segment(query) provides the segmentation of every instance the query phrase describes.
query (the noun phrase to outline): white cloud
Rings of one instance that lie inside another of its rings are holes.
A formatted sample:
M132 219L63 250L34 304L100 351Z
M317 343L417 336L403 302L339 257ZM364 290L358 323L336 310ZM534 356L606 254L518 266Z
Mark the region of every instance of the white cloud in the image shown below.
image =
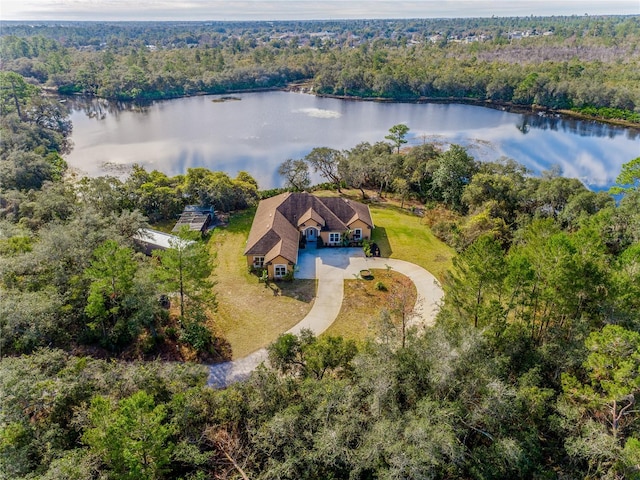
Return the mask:
M0 16L3 20L231 20L339 19L344 18L394 18L496 16L611 14L640 14L640 3L636 0L560 0L556 1L544 0L533 1L529 0L361 0L354 1L336 0L260 0L229 1L215 0L190 0L180 1L156 0L2 0Z

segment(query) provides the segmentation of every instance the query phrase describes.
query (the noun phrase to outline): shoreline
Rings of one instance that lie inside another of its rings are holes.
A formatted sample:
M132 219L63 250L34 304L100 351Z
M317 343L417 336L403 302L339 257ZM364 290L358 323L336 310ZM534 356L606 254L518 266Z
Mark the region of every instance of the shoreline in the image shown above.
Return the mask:
M227 95L278 91L307 94L322 98L331 98L340 100L362 102L393 103L429 104L458 104L478 106L511 113L526 114L535 114L543 116L557 116L568 119L588 121L640 131L640 124L620 119L607 119L595 117L571 110L563 109L553 109L537 105L520 105L509 102L504 102L464 97L431 97L403 98L368 97L316 93L308 83L300 82L290 84L284 87L268 87L237 90L230 90L220 93L199 92L189 95L162 97L153 99L121 100L82 94L66 94L54 93L60 97L105 99L109 101L137 103L143 105L159 101L210 95ZM44 89L53 94L53 89Z
M423 104L458 104L478 106L511 113L526 114L535 114L543 116L556 116L569 119L588 121L636 130L640 132L640 123L635 123L620 119L606 119L587 115L571 110L561 109L557 110L535 105L530 106L514 104L510 102L499 102L488 100L482 100L465 97L421 97L414 99L400 99L377 97L363 97L310 93L318 97L338 99L348 101L370 101L380 103L400 103ZM288 91L297 91L295 90L285 90Z

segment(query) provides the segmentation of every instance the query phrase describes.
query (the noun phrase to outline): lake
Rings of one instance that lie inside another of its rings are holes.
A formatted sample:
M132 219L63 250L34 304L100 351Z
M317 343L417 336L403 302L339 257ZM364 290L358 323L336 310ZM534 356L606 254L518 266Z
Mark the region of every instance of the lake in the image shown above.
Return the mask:
M636 130L593 122L533 114L518 114L484 107L454 104L381 103L323 98L301 93L275 91L237 94L223 102L223 96L202 96L160 101L145 106L94 99L90 100L71 100L74 150L65 158L71 167L86 175L125 175L131 165L137 162L148 170L157 169L171 176L183 173L190 167L205 167L234 175L244 169L255 177L262 189L283 186L276 169L285 160L302 158L315 147L329 147L340 150L349 149L364 141L372 143L383 140L391 126L402 123L410 127L409 146L431 141L445 146L451 143L463 144L475 158L486 161L509 156L537 174L558 165L564 176L579 178L592 189L603 189L614 183L623 163L640 156L640 133Z

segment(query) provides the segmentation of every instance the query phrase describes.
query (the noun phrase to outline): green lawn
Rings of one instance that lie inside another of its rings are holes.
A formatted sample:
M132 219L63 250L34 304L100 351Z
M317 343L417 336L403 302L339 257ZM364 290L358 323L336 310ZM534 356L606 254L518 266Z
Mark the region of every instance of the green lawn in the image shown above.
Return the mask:
M316 281L312 280L296 280L290 283L272 283L267 287L258 281L257 277L249 273L243 252L255 211L254 209L230 216L228 227L216 227L209 242L212 254L216 255L215 279L217 283L215 289L218 306L215 318L217 333L226 339L231 345L233 358L240 358L273 342L278 336L300 321L310 310L315 294Z
M421 223L422 218L393 206L369 205L375 226L373 234L373 240L380 247L382 256L400 259L412 262L423 267L442 281L444 274L452 265L451 261L455 251L435 237L427 226Z
M217 333L226 339L231 346L233 358L240 358L271 343L281 334L300 321L310 310L315 296L316 282L311 280L296 280L291 283L279 283L267 288L253 275L248 272L243 252L255 211L251 209L231 216L228 226L215 228L209 243L212 253L216 255L215 277L218 306L215 318ZM421 218L391 204L370 206L375 226L373 240L380 246L382 255L410 261L422 266L440 279L451 264L454 251L435 238L428 228L421 223ZM351 319L358 318L375 318L379 313L380 305L374 302L368 303L354 299L345 303L340 313L340 319L329 332L333 334L343 333L352 338L356 337L361 331L361 338L367 335L366 328L356 325ZM356 294L362 293L365 297L373 293L359 292L356 285Z
M164 220L165 221L155 223L149 226L153 229L170 234L173 234L172 230L176 224L177 222L177 218L172 218L174 219Z

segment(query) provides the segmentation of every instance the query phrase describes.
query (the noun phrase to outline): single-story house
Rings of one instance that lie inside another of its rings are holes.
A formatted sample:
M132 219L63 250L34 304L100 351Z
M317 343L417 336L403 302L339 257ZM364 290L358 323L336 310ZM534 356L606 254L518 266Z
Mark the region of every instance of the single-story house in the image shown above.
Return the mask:
M295 193L287 192L261 201L258 206L249 235L244 254L247 258L248 266L256 268L266 268L269 278L282 278L293 269L297 262L299 246L302 240L315 243L320 238L324 246L339 246L344 244L344 238L351 242L359 242L370 239L374 226L368 205L351 200L334 197L318 197L308 193Z
M192 231L199 231L204 234L212 222L214 214L214 209L207 207L201 207L193 205L187 205L172 230L174 232L179 232L183 226L187 226Z

